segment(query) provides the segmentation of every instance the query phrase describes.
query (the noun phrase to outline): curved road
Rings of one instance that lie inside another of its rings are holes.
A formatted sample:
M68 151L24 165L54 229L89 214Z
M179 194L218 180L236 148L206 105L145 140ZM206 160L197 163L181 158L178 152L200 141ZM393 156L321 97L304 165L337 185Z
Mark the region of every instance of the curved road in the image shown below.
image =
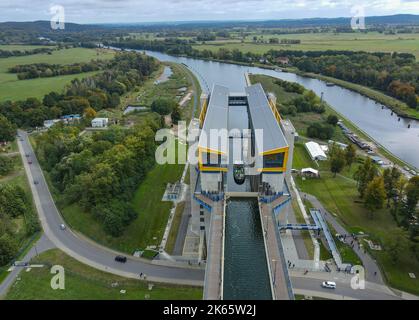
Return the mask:
M31 146L26 132L19 131L18 145L21 152L25 168L34 198L35 203L43 229L46 235L57 247L76 259L86 264L101 270L132 278L139 278L139 273L144 273L148 280L159 282L195 285L203 285L204 274L204 270L194 268L159 265L133 257L128 257L127 263L123 264L114 261L115 256L119 253L102 246L73 232L68 228L63 231L59 226L65 222L59 212L54 202L42 171L37 159ZM29 166L26 156L27 154L32 162ZM38 184L34 184L35 180Z

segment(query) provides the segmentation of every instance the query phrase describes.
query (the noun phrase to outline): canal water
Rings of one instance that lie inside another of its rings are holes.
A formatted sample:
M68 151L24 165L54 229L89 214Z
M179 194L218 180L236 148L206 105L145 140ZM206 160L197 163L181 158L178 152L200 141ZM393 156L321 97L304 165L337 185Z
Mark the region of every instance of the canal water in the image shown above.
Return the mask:
M199 80L204 91L209 91L214 83L229 87L231 91L244 91L245 84L244 73L263 74L289 81L296 82L313 91L320 96L323 91L325 101L329 103L334 109L343 115L387 149L398 157L419 169L419 121L407 119L400 119L388 109L383 110L380 104L360 94L338 86L328 87L324 81L300 76L292 73L280 72L254 67L249 67L182 57L177 57L157 52L146 52L160 60L186 64L196 75ZM410 123L411 129L407 128Z
M272 299L272 296L264 243L257 199L255 198L233 198L228 201L226 212L225 233L223 297L224 300L267 300Z

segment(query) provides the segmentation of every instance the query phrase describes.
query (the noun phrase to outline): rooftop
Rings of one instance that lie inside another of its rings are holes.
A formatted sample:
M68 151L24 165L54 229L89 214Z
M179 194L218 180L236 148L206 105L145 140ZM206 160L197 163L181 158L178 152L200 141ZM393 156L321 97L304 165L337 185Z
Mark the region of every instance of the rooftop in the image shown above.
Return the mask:
M215 139L210 139L211 129L219 130L228 128L228 113L229 89L226 87L218 85L214 85L213 89L210 96L209 103L199 141L199 147L201 148L208 149L221 152L227 155L227 143L221 143Z
M286 147L288 146L286 139L270 107L269 102L261 84L256 84L251 86L250 86L245 89L248 96L248 102L251 121L254 130L261 129L263 130L263 145L257 147L259 153L262 153Z

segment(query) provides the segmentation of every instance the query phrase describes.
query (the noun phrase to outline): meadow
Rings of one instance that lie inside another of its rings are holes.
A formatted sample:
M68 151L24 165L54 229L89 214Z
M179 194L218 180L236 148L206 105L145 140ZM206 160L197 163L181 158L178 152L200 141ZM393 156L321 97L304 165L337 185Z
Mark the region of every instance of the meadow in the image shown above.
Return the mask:
M47 78L41 78L25 80L18 80L17 74L8 73L8 69L16 65L20 65L38 63L63 64L71 64L79 62L88 62L94 59L99 59L103 60L112 58L114 54L111 51L80 48L72 48L55 51L51 54L40 54L16 57L4 58L0 59L0 101L11 100L22 100L31 97L42 99L44 95L52 91L61 92L66 85L76 78L82 78L90 76L97 72L80 73L82 74L60 76ZM36 48L40 46L23 46L24 49ZM1 46L0 49L6 50L7 46ZM10 50L19 46L12 45Z
M263 34L255 32L244 38L244 42L240 39L234 39L222 41L209 41L204 44L199 44L194 46L195 49L204 50L204 49L213 50L218 50L219 48L234 49L238 49L244 52L249 52L263 54L270 50L300 50L304 51L345 50L353 51L382 52L404 52L414 54L418 59L419 55L419 33L390 35L382 34L377 32L361 33L316 33L294 34L281 35L271 34ZM301 44L279 44L259 43L253 42L253 37L257 37L257 39L266 42L271 38L301 40Z
M43 253L33 260L32 263L43 264L45 267L37 268L33 268L27 272L22 272L20 276L12 286L6 297L6 300L56 300L60 299L71 300L145 300L176 299L197 300L202 299L202 288L198 287L179 286L155 283L150 291L148 282L124 278L97 270L90 267L79 262L57 249L54 249ZM65 290L53 290L50 285L52 276L50 272L50 267L54 265L62 265L65 269Z

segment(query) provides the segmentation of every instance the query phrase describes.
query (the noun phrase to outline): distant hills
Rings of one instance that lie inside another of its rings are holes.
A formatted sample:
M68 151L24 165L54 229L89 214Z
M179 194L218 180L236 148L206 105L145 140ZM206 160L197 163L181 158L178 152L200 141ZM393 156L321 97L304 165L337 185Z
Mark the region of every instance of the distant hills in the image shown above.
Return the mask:
M86 24L66 23L65 28L65 32L77 32L108 29L135 29L164 28L170 26L178 28L232 27L243 27L247 26L254 27L277 28L297 28L337 26L350 26L351 17L340 17L338 18L319 18L297 19L287 19L259 21L182 21L175 22L133 23ZM419 15L403 14L383 16L376 16L366 17L366 26L391 25L405 26L412 25L419 26ZM6 22L0 23L0 30L22 30L41 33L51 31L50 21L34 21L32 22Z

